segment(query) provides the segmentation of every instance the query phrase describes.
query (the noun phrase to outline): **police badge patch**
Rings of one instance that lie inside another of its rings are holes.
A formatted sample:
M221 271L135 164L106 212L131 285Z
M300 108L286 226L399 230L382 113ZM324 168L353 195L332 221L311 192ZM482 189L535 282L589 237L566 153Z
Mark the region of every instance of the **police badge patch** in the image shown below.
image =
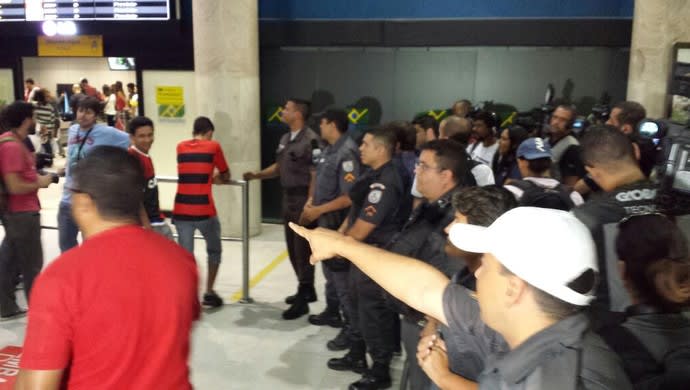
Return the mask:
M382 195L382 191L380 190L374 190L370 192L368 196L368 201L373 204L377 204L380 202Z
M344 161L342 164L342 169L346 172L351 173L349 172L353 172L354 168L354 164L352 160L348 160L350 161Z

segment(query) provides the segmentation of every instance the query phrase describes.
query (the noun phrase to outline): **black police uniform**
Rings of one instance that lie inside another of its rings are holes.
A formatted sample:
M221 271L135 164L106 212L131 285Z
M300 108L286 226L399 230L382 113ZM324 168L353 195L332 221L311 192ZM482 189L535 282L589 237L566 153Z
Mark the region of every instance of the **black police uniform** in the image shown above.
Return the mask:
M283 204L284 227L287 247L290 260L299 283L298 295L303 296L311 294L315 300L314 283L314 268L309 261L311 250L307 241L300 237L289 228L288 223L292 222L297 223L309 196L309 187L311 179L311 173L314 168L314 164L312 160L312 140L320 141L318 136L311 128L305 127L292 138L290 131L281 138L276 154L276 160L279 166L280 179L283 191L282 206Z
M461 189L456 187L434 202L424 202L414 209L402 229L387 245L387 249L396 253L422 260L438 269L450 278L462 268L462 262L458 259L452 258L445 253L445 246L447 239L444 229L454 220L454 212L451 202L452 196ZM416 357L417 347L425 316L387 293L385 294L393 310L403 315L401 323L402 342L406 350L408 373L407 380L411 389L423 389L428 388L431 382L418 364Z
M395 334L395 314L387 304L380 286L357 268L350 267L350 288L352 332L352 345L350 354L364 356L364 341L374 363L374 367L362 380L370 376L389 378L388 368L392 358ZM350 218L350 226L354 225L357 219L374 224L376 227L363 242L380 247L384 246L393 238L409 215L411 204L411 197L406 193L402 179L393 163L389 161L378 169L369 171L355 184L350 192L352 203ZM353 384L354 388L360 388Z

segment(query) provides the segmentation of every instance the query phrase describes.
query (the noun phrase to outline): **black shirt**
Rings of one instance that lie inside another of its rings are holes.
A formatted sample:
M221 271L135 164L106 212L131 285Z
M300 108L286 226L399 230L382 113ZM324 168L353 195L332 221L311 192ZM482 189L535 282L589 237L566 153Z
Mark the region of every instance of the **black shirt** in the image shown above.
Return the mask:
M405 210L405 198L410 196L404 192L404 186L401 178L396 168L390 160L377 169L365 172L355 183L349 193L352 203L350 217L350 227L359 219L371 223L377 227L365 238L364 242L383 247L398 231L409 214L409 209Z
M577 218L587 226L592 234L596 246L599 270L599 282L595 300L591 306L596 310L623 312L630 304L628 293L624 287L618 269L618 259L615 252L615 242L618 232L617 224L624 218L631 215L656 212L657 208L656 202L657 190L656 186L649 181L643 180L620 187L610 192L598 194L583 205L572 210Z

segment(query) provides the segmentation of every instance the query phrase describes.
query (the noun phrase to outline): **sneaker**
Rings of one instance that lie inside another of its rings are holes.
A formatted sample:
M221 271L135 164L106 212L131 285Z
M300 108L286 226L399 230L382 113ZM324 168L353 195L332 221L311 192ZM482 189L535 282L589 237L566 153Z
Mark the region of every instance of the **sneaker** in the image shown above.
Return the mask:
M202 305L206 307L215 308L222 306L224 303L221 297L217 295L214 291L213 291L209 293L205 293L203 297Z
M27 314L27 310L23 309L19 309L13 313L4 316L0 316L0 322L8 321L21 318L26 316Z

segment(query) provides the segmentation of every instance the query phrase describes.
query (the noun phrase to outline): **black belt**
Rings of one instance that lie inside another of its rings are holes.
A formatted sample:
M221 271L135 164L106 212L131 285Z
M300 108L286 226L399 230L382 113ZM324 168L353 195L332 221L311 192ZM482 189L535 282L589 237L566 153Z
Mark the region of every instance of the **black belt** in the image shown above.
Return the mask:
M286 187L282 189L284 190L285 195L291 196L304 195L304 196L308 195L309 191L309 187Z

